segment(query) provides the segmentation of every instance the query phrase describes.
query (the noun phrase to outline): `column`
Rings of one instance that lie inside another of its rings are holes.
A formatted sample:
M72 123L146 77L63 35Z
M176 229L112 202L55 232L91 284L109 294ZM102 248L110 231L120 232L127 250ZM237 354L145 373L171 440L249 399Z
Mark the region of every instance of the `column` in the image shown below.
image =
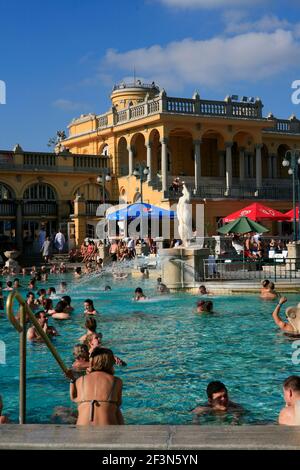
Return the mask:
M268 162L268 177L273 179L276 178L277 178L277 155L274 153L273 153L269 155Z
M199 191L200 187L201 177L201 140L194 140L194 150L195 170L195 188L196 192Z
M23 224L22 205L23 200L16 200L16 206L17 204L16 211L16 242L18 250L22 251L23 247L23 234L22 232L23 228Z
M129 168L128 172L128 176L131 176L133 172L133 161L134 157L133 152L133 148L132 146L128 146L129 160L128 168Z
M261 189L262 185L262 169L261 154L262 144L257 144L255 145L256 153L256 190Z
M225 173L226 183L226 189L229 193L232 187L232 142L227 142L225 143L226 149L226 169Z
M146 145L147 153L147 165L149 172L147 176L147 180L148 182L152 180L152 142L148 142Z
M167 145L168 139L166 138L162 138L160 142L161 142L162 147L161 148L161 161L162 181L162 191L167 191L168 187L167 183L168 181L168 171L167 152Z
M240 181L243 181L245 177L245 149L244 147L240 147L239 158L239 177Z

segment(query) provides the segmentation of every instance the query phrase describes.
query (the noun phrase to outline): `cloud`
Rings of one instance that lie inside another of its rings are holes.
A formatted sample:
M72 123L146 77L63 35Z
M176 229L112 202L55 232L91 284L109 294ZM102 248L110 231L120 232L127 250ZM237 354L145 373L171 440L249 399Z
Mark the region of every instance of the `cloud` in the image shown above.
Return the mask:
M265 3L269 0L251 0L251 2L248 0L157 0L161 3L169 7L173 7L185 9L212 9L217 8L240 7L251 7L255 4L261 3Z
M70 100L64 99L56 99L52 104L54 107L64 111L67 111L84 110L89 108L88 104L76 102Z
M243 33L251 31L252 32L271 32L280 29L293 30L298 26L292 24L288 21L284 19L280 19L276 16L271 14L263 16L263 17L255 21L242 21L245 17L245 12L237 12L233 11L224 13L223 18L226 24L225 33Z
M232 37L216 37L206 40L195 40L191 38L169 43L165 46L155 45L148 48L135 49L122 53L112 49L107 51L103 65L106 70L111 70L115 72L122 71L126 74L131 71L134 64L139 75L143 75L150 82L154 80L168 91L179 91L186 86L205 86L211 88L225 84L231 84L237 81L254 81L265 80L283 72L289 67L296 67L300 59L300 45L292 31L279 29L270 33L252 32L236 35Z

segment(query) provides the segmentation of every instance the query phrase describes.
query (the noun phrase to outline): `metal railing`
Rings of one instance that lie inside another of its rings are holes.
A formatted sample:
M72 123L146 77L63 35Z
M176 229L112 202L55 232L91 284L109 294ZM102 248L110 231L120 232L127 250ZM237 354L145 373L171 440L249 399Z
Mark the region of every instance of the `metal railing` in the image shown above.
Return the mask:
M204 281L212 280L216 281L233 280L237 281L246 280L257 280L268 279L276 281L279 279L289 280L296 279L300 279L300 259L292 258L285 258L276 258L256 260L248 259L217 259L211 258L203 261L204 265Z
M15 216L16 214L16 206L14 202L15 201L0 201L0 216Z
M57 204L55 201L51 202L29 201L27 203L25 200L22 209L22 211L24 216L56 216L57 214Z
M20 362L19 385L19 424L26 424L26 343L27 339L26 324L26 318L28 317L39 335L46 345L62 370L64 374L68 374L68 369L48 337L41 326L30 308L18 291L10 293L7 299L6 306L7 317L13 326L18 332L20 335ZM19 320L14 316L13 306L15 299L19 304Z

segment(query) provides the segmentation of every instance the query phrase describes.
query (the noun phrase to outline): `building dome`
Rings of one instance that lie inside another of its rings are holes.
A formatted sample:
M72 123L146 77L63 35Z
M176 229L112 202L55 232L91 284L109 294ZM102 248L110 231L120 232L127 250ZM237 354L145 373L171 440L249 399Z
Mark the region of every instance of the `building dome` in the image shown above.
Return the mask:
M119 110L128 108L129 106L133 106L145 101L146 95L150 99L152 99L159 94L160 90L158 86L153 82L149 84L142 83L141 80L136 80L132 83L128 83L122 82L119 84L115 85L112 91L111 96L112 105Z

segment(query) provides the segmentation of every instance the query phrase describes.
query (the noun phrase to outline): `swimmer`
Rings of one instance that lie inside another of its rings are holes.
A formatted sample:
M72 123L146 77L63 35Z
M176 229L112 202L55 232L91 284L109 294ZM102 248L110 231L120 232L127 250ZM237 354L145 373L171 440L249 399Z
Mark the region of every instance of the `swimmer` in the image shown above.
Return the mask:
M86 299L84 302L84 314L87 315L97 315L98 313L94 306L93 301L90 299Z
M28 292L26 296L27 298L26 302L28 306L29 306L32 311L36 310L38 307L35 300L35 294L32 292Z
M66 305L64 311L67 313L71 313L75 310L74 309L71 305L71 301L72 301L70 296L66 295L65 295L61 297L61 301L65 302Z
M36 285L36 281L35 278L33 278L29 281L28 288L31 290L35 290L37 289Z
M199 406L193 409L192 412L198 415L201 415L213 412L218 412L243 411L243 408L239 405L230 401L229 399L228 392L226 386L222 382L218 381L213 381L208 384L207 389L207 396L208 400L207 404L203 406Z
M52 315L57 312L55 310L53 307L53 303L52 299L48 298L45 298L42 303L42 305L46 314L51 316Z
M267 300L273 300L278 297L278 293L275 291L275 287L274 283L269 281L270 280L264 280L262 283L262 285L260 297Z
M88 336L92 335L96 333L97 325L96 319L88 316L85 322L86 334L84 335L79 339L80 343L82 343L86 342Z
M104 289L104 291L111 291L112 290L110 286L108 285L106 285Z
M81 267L76 267L74 271L74 277L76 278L80 278L82 276L82 272Z
M280 425L295 426L300 426L300 376L290 376L284 381L283 388L283 392L284 398L286 405L281 411L279 415L278 421Z
M68 307L65 301L64 300L60 300L55 307L55 313L52 314L52 318L56 319L57 320L68 320L70 319L70 315L68 311L67 310Z
M160 277L158 278L157 279L157 291L160 293L168 293L170 292L166 285L163 283L162 282L162 278Z
M19 279L17 278L15 278L13 283L13 287L14 289L18 289L22 287L20 284Z
M146 268L142 267L141 269L140 267L140 271L142 275L142 277L141 275L142 279L149 279L149 270Z
M37 305L42 305L43 303L43 301L46 297L46 290L44 289L39 289L37 293L38 297L39 296L36 300L37 301L35 301Z
M64 281L63 280L60 284L60 293L65 293L67 290L67 283Z
M142 289L139 287L135 289L135 295L133 299L135 301L145 300L149 298L144 294Z
M212 313L213 311L213 305L212 301L208 301L202 300L197 302L197 312L200 313Z
M298 338L300 337L300 307L291 307L287 308L285 313L289 322L284 322L279 315L281 306L288 301L286 297L281 297L272 314L274 321L279 328L287 335L291 337Z
M53 287L49 287L47 291L47 295L51 298L56 298L56 289Z
M86 370L89 366L89 353L88 346L85 344L76 344L74 347L73 351L73 355L75 359L74 364L73 362L72 368L75 369Z
M7 424L9 421L7 417L8 416L2 415L3 407L3 403L1 395L0 396L0 424Z
M91 355L96 348L103 348L102 343L102 337L103 337L102 333L96 333L86 337L87 338L86 343L87 343L89 350L89 354ZM127 365L125 361L114 355L114 360L116 365L121 366L125 366Z
M204 285L200 285L202 286L199 286L199 289L198 294L201 295L211 295L207 290L205 286Z
M56 336L58 335L57 331L54 327L48 326L47 322L48 320L46 315L45 312L41 311L35 314L35 316L44 332L49 336ZM41 337L35 327L36 326L33 326L28 329L27 334L27 340L32 341L43 341Z
M7 281L6 284L6 288L3 289L3 291L11 291L13 290L13 286L12 281Z
M119 425L124 424L124 420L120 408L122 400L122 380L114 376L114 357L112 351L104 348L96 348L91 355L90 360L89 374L81 377L76 380L72 380L70 386L70 396L72 401L78 404L78 416L77 425L94 425L98 426L105 425Z

